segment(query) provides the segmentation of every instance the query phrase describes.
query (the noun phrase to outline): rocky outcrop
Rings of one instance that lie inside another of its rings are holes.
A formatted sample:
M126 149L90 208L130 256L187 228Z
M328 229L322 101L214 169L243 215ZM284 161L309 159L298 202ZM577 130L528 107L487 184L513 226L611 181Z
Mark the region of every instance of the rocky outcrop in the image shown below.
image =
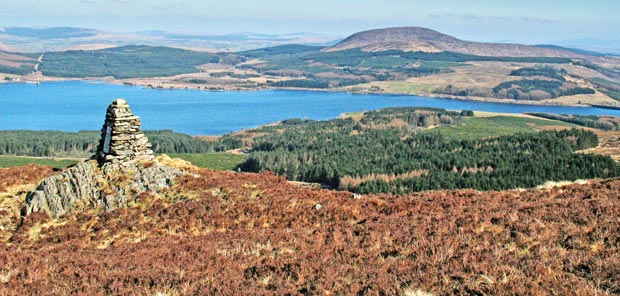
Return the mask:
M140 194L146 192L157 194L166 188L170 187L174 179L184 173L182 170L165 165L155 159L150 144L140 129L140 119L132 113L125 100L117 99L107 109L106 118L102 131L102 136L96 153L91 160L81 163L66 170L60 174L52 176L46 179L33 191L26 196L26 204L21 213L27 215L31 213L43 211L55 217L86 209L99 208L110 210L124 206L137 199Z
M55 217L86 209L101 208L107 211L126 205L130 202L136 200L141 193L146 192L157 194L170 186L176 177L183 174L181 170L163 165L157 162L149 162L119 167L109 166L99 167L97 162L91 160L72 167L59 174L46 179L33 191L26 196L26 206L23 210L23 214L27 215L33 212L43 211Z
M95 171L97 167L96 163L90 162L83 162L69 169L58 175L52 176L46 179L33 191L28 194L26 198L26 206L23 214L29 214L33 212L44 211L56 215L61 215L71 211L72 207L76 204L78 200L94 198L97 192L97 183Z

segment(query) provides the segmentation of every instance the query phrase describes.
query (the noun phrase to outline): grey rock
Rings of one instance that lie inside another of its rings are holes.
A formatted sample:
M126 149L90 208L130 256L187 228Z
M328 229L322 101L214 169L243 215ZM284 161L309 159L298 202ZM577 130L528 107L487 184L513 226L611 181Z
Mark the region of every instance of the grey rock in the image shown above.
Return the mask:
M163 165L154 160L151 144L141 131L139 117L133 115L125 100L117 98L108 108L97 152L89 161L78 164L57 175L47 178L33 191L27 194L25 206L22 211L24 215L42 211L56 217L82 210L93 208L102 208L107 211L124 206L136 199L142 192L158 193L172 185L175 178L185 173L181 170Z
M42 211L58 216L71 212L71 208L79 201L88 202L96 202L93 198L98 190L97 181L95 172L97 165L92 162L84 162L68 169L58 175L52 176L46 179L38 186L36 190L29 193L26 198L26 203L25 214Z
M78 210L101 208L108 211L125 206L144 192L156 194L169 187L173 184L175 178L185 173L181 170L163 165L154 161L150 166L146 167L141 163L128 164L124 166L108 164L101 168L92 160L77 165L66 170L60 174L47 178L33 191L26 196L26 205L23 211L25 215L35 212L46 212L54 217L70 214Z

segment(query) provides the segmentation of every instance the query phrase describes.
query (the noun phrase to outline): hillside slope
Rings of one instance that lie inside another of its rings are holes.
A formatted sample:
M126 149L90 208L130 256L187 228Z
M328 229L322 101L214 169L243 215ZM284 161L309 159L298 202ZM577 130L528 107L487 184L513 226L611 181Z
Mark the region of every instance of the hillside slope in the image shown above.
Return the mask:
M429 29L418 27L401 27L397 28L392 28L378 29L361 32L354 34L335 45L323 50L329 52L358 48L367 51L374 52L392 50L411 51L434 52L455 52L459 53L483 56L520 57L542 57L585 58L588 56L560 48L531 46L519 44L486 43L466 41Z
M41 214L29 215L17 228L3 227L11 240L0 244L0 294L79 294L100 295L104 294L315 295L323 294L394 295L414 295L423 291L434 295L465 294L512 295L516 294L607 295L620 293L620 196L620 180L596 180L586 184L549 189L499 192L459 191L433 191L405 196L367 195L355 198L349 193L297 187L272 174L252 174L195 170L162 196L143 196L126 208L106 213L93 211L53 220ZM30 182L32 176L24 176L24 182ZM10 215L11 211L5 208L2 215ZM13 187L0 190L11 193ZM19 169L12 173L19 177Z
M13 46L8 45L3 43L0 43L0 51L11 52L20 52L21 50Z

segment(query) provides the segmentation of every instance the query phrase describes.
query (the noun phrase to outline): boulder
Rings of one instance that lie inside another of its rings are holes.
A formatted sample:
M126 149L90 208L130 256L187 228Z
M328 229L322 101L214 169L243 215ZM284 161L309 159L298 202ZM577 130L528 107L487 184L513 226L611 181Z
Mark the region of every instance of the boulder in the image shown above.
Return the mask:
M87 209L102 208L107 211L124 206L133 201L143 192L157 194L172 185L175 178L183 174L183 171L155 162L144 165L146 163L137 163L124 166L118 166L108 165L100 168L95 160L91 160L76 165L57 175L52 176L44 180L36 189L26 195L26 207L21 211L25 215L41 211L46 212L51 216L56 217Z

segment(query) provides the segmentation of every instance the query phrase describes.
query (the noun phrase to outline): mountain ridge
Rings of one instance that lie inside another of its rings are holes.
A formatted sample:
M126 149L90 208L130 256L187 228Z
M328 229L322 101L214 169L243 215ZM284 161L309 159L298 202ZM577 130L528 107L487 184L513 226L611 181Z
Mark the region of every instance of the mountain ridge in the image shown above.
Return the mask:
M569 58L590 58L590 56L572 51L553 47L541 47L521 44L478 42L462 40L455 37L431 29L420 27L394 27L388 28L368 30L356 33L333 46L323 49L324 53L352 49L358 49L369 52L378 52L391 50L431 52L454 52L466 54L485 56L537 57L537 56Z
M194 48L212 51L240 51L294 43L325 46L334 44L342 38L340 37L308 32L280 33L269 34L263 33L241 32L224 34L186 33L161 30L150 30L131 32L114 32L89 28L73 27L29 27L8 26L0 28L0 43L20 48L20 51L31 52L38 52L61 51L81 46L88 48L93 44L114 44L120 46L125 45L144 44L154 46L160 46Z
M4 33L11 36L20 37L42 39L54 39L77 38L84 38L94 36L102 32L97 30L88 28L64 27L37 28L23 27L4 27L3 30Z

